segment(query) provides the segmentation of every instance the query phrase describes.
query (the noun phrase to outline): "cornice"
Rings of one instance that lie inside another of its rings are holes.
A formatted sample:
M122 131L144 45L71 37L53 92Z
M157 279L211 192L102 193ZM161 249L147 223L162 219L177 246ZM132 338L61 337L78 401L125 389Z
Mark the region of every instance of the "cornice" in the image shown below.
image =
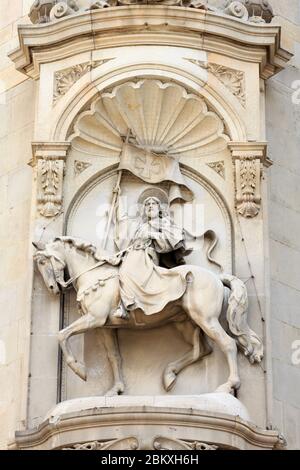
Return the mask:
M128 433L128 428L133 429L136 436L139 428L145 430L147 426L154 427L156 434L163 433L172 426L176 426L178 436L188 428L192 440L200 438L207 434L210 436L209 441L212 442L214 433L217 442L222 445L228 446L231 442L240 443L244 449L265 449L271 450L284 447L284 440L278 431L263 430L240 418L224 414L208 412L203 412L193 409L189 410L169 407L139 406L122 407L113 408L96 408L73 413L60 414L59 420L46 420L37 428L30 430L16 433L15 441L10 445L10 449L23 450L51 450L57 446L62 447L73 444L78 435L81 442L101 439L105 431L106 439L110 433L111 437L115 437L115 427ZM222 434L224 442L219 442Z
M65 160L67 155L68 150L72 144L69 142L32 142L32 157L28 163L28 166L35 167L39 159L58 160Z
M18 26L19 42L19 47L13 51L9 55L18 70L35 79L39 77L39 64L51 62L69 57L76 53L113 47L141 44L146 45L160 44L182 46L210 52L216 52L239 59L260 64L261 76L266 79L283 69L286 63L292 56L289 52L281 49L280 44L281 27L270 24L262 24L250 23L234 18L207 11L180 7L156 5L113 7L76 14L51 23L36 25L23 25Z

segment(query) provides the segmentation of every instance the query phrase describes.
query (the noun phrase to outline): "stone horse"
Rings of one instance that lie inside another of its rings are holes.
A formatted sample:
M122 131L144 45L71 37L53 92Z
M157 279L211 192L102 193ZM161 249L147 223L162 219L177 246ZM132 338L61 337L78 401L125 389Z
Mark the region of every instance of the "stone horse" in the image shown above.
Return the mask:
M181 358L167 365L163 373L163 385L168 392L174 384L177 376L184 368L210 353L211 349L206 339L205 335L218 345L226 357L229 368L228 381L217 388L219 392L232 393L240 387L237 359L237 346L241 349L252 364L261 362L263 355L263 346L261 340L249 327L247 320L248 298L245 284L235 276L228 274L217 274L197 266L179 266L171 269L180 270L188 270L187 289L181 298L168 304L162 312L149 316L144 315L142 311L132 311L128 320L114 317L113 312L115 312L120 302L118 267L105 262L97 262L95 255L96 249L93 245L76 238L59 237L46 245L34 244L37 249L35 257L39 270L49 291L57 295L68 285L72 284L76 291L82 314L80 318L58 333L58 339L66 361L70 368L85 381L87 376L85 366L76 360L68 343L69 338L95 328L103 328L105 345L113 373L114 383L108 395L121 394L126 389L122 375L121 358L116 331L119 328L141 329L158 327L171 322L175 324L188 343L192 344L192 349ZM230 336L218 321L225 307ZM70 277L69 282L64 282L65 269Z

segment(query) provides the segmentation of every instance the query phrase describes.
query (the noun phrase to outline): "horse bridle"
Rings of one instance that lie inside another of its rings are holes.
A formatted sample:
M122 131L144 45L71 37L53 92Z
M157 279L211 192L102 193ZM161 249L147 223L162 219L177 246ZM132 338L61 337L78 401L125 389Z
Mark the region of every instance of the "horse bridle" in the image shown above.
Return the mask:
M53 254L48 254L50 255L43 255L50 259L51 264L55 278L56 282L64 289L62 290L68 290L76 280L77 280L83 275L94 270L95 269L102 266L108 262L106 260L102 260L97 263L91 267L81 272L77 275L70 278L66 283L62 277L62 272L65 268L65 264L58 256ZM50 258L54 258L63 265L63 269L59 270L54 269L53 264ZM116 256L117 256L124 253L124 252L128 250L124 250L116 254Z

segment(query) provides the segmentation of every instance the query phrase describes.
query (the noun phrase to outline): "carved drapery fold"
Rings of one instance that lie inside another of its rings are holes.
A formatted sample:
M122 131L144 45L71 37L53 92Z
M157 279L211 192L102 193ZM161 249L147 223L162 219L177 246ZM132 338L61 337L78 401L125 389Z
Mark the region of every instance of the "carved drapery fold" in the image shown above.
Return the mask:
M34 152L33 164L37 166L37 195L38 211L42 216L47 218L54 217L60 214L62 209L63 193L63 183L65 164L65 160L70 143L33 143L33 154Z

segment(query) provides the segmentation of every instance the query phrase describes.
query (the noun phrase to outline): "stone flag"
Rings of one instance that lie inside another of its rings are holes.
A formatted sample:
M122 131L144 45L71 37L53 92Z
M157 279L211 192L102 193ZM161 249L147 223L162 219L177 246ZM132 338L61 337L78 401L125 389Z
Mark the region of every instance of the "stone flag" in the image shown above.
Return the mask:
M154 184L160 183L168 180L171 184L169 192L169 197L170 203L176 199L181 199L185 201L191 201L193 198L193 193L181 172L178 161L172 157L165 154L157 154L130 144L125 143L120 157L120 161L119 170L126 170L130 172L147 183Z

